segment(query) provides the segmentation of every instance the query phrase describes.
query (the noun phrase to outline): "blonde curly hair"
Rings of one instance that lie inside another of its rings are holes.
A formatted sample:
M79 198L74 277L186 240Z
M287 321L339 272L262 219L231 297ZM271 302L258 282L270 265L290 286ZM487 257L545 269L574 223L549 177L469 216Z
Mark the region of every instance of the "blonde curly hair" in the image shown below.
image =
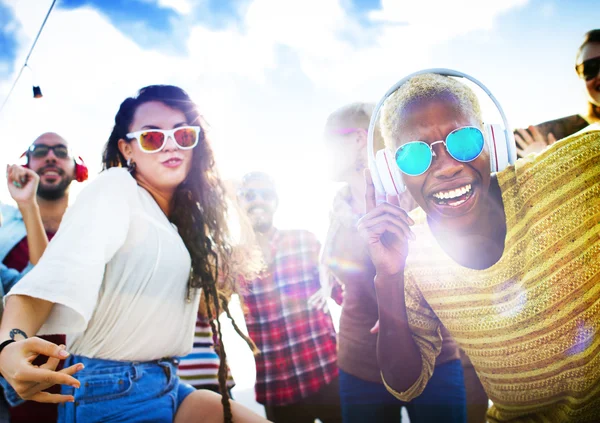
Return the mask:
M413 77L387 98L382 107L380 113L381 132L386 146L393 149L402 129L402 114L407 105L417 100L430 99L442 96L451 96L457 100L459 109L463 111L466 115L475 118L478 122L482 122L482 116L479 102L474 92L466 85L453 78L437 74L423 74Z

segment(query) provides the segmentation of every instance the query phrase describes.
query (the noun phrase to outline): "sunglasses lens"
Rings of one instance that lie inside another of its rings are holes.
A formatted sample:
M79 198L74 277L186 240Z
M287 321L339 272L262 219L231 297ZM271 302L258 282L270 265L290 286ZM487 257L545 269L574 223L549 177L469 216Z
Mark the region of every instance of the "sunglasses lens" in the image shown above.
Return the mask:
M191 148L195 146L197 142L198 138L198 131L194 128L182 128L175 131L174 135L176 143L182 148Z
M256 199L256 194L254 190L248 190L244 192L243 196L245 200L245 201L250 202Z
M582 63L583 66L582 75L586 80L590 80L596 77L600 70L600 58L593 58L595 59L590 59Z
M150 152L159 150L163 145L165 138L164 134L162 132L154 131L145 132L139 135L139 139L141 147L144 151Z
M69 155L67 147L63 146L58 146L54 148L54 153L56 157L62 159L66 159L68 156Z
M423 174L429 167L431 163L432 157L431 151L428 145L423 142L417 141L415 142L410 142L401 146L396 153L396 163L402 172L410 176L417 176Z
M261 196L263 200L269 202L269 201L273 201L276 197L276 195L274 191L272 190L266 189L268 190L262 190L261 192Z
M47 155L49 151L49 147L44 145L40 145L34 147L31 154L35 158L42 158L46 156Z
M481 154L484 144L484 138L482 133L478 128L470 127L465 127L449 134L446 140L446 147L451 156L457 160L463 162L468 162L473 160Z

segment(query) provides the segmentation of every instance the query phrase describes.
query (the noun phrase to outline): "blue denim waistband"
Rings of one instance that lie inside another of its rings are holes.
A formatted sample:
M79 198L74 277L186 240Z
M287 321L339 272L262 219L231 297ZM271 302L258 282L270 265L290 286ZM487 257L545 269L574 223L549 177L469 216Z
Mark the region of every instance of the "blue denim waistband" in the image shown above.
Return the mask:
M135 379L146 369L157 366L162 367L165 372L167 379L176 374L180 360L176 357L171 357L150 361L120 361L86 357L85 356L71 355L65 361L64 368L68 367L78 363L84 363L86 374L97 374L117 372L123 370L131 370L132 376ZM12 408L25 402L8 383L4 378L0 377L0 384L3 388L5 399Z
M175 368L178 367L180 360L178 357L170 357L149 361L121 361L87 357L78 355L70 355L65 361L65 367L80 363L84 364L86 370L91 371L106 369L116 370L117 369L129 369L133 368L142 369L150 367L159 366L163 367L168 366Z
M189 385L181 383L177 375L178 358L166 358L150 361L117 361L73 355L67 358L65 366L81 363L86 367L73 375L81 382L80 388L76 389L67 385L62 386L61 393L65 395L73 395L75 399L74 403L67 403L59 405L59 421L64 423L83 422L107 422L111 421L128 422L149 421L171 423L180 404L194 389ZM144 413L140 414L140 408L145 409Z

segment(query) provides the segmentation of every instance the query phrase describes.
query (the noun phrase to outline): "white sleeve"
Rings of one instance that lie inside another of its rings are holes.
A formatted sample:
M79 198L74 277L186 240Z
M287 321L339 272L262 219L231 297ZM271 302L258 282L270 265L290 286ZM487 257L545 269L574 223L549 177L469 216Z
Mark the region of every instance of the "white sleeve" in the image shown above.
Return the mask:
M98 295L103 281L105 266L126 240L130 218L130 200L136 194L137 184L125 169L112 169L102 173L79 194L75 203L69 207L63 218L59 229L37 265L13 287L8 295L26 295L55 303L51 313L37 334L77 333L85 330L96 306Z

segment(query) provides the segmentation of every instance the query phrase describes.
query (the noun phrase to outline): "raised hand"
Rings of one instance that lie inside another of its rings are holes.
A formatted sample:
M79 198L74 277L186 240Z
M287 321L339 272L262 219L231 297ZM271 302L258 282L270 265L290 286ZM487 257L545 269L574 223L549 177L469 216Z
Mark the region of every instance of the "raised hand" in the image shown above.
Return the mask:
M528 130L524 129L517 129L514 134L517 147L517 153L519 157L524 157L532 153L537 153L542 151L549 145L553 144L557 140L551 132L546 138L535 126L529 126Z
M55 403L69 402L74 400L73 396L47 393L42 391L56 384L64 384L79 388L80 384L78 380L72 377L73 374L83 369L83 364L80 363L58 371L54 371L60 360L64 360L68 355L63 346L59 346L36 337L26 339L10 344L3 349L0 355L0 371L8 383L14 388L18 395L24 399L40 402ZM48 361L40 367L34 366L32 363L38 355L44 355L49 357Z
M39 182L39 175L35 172L27 168L17 165L9 165L7 168L7 177L8 189L11 196L17 203L20 206L35 202L37 190Z
M392 203L398 199L387 196L389 201L376 205L375 188L368 168L365 172L366 192L365 196L366 202L366 214L359 220L357 225L359 233L367 244L369 254L375 266L378 276L391 276L403 271L406 258L408 254L408 239L416 239L410 228L415 223L403 209Z

